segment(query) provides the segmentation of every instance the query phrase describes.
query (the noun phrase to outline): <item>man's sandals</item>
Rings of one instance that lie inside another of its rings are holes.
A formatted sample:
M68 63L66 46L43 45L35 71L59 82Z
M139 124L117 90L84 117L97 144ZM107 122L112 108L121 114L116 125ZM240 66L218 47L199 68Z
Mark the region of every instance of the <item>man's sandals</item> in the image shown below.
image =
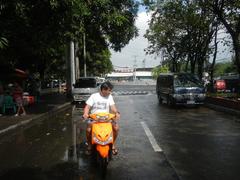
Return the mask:
M113 155L117 155L118 153L118 151L116 147L113 147L112 149L112 153Z
M86 156L87 155L91 155L92 151L91 147L87 146L86 150L85 151Z

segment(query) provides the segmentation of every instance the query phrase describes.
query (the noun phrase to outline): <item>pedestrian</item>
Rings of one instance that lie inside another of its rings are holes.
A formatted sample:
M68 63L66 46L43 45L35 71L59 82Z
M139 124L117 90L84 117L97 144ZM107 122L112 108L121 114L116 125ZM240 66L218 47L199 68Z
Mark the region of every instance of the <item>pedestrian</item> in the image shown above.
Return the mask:
M23 91L19 84L16 81L14 84L13 94L12 94L15 101L18 107L17 112L15 115L16 116L22 115L26 115L26 113L25 109L23 105Z
M117 134L118 136L119 126L117 120L121 119L120 118L120 114L117 109L115 103L111 94L112 88L113 90L113 85L108 81L104 82L103 82L100 87L100 92L99 92L92 94L86 102L86 107L85 105L83 117L84 119L88 119L90 111L91 111L91 114L103 112L108 113L112 113L116 114L116 119L112 122L113 134L114 138L114 142L116 142ZM86 131L86 135L88 143L86 154L90 154L91 152L91 136L92 124L91 120L88 124ZM113 143L112 152L115 156L118 152L116 147Z

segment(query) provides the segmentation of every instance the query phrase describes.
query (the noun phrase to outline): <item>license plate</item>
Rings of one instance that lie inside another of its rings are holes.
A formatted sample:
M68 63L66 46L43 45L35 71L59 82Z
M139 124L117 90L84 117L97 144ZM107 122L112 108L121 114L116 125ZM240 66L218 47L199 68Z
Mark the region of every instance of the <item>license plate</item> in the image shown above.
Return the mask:
M190 101L192 100L188 101L187 100L187 104L195 104L195 101Z

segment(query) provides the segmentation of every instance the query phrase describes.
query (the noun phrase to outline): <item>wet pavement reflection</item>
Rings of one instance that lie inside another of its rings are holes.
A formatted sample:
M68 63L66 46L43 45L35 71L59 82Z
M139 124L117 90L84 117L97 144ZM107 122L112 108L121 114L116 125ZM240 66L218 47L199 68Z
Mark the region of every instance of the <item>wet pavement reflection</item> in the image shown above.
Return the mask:
M73 108L51 119L40 121L29 127L20 128L13 134L5 136L0 139L0 143L1 147L0 152L0 157L1 161L0 166L0 179L29 179L33 180L37 179L41 180L50 179L67 179L71 180L80 179L97 179L94 176L98 175L97 170L88 157L84 155L85 143L85 136L84 123L80 119L81 110L75 111L77 109ZM75 114L72 119L72 113L78 113L78 115ZM94 173L90 172L94 171Z
M71 136L72 127L71 126L71 116L69 112L63 112L65 113L52 118L51 121L47 120L35 122L31 127L24 127L17 129L14 134L8 134L1 137L0 142L1 147L0 152L0 157L1 161L0 166L0 172L3 178L9 179L14 179L14 177L23 176L32 176L33 179L35 175L39 178L43 176L43 172L51 171L52 168L65 163L64 157L68 148L72 141Z
M155 153L150 146L145 136L142 137L142 128L135 129L127 124L122 123L123 128L118 142L121 152L119 156L114 156L108 167L107 174L103 174L92 157L85 155L86 142L85 137L85 133L86 123L81 119L82 109L72 105L71 109L52 118L36 122L30 126L17 129L14 134L2 136L0 139L1 150L0 148L0 180L13 179L50 180L57 180L66 179L70 180L81 179L103 179L108 180L134 179L160 179L177 180L178 178L171 166L163 154ZM148 147L144 151L140 150L144 147ZM140 139L142 142L136 144Z

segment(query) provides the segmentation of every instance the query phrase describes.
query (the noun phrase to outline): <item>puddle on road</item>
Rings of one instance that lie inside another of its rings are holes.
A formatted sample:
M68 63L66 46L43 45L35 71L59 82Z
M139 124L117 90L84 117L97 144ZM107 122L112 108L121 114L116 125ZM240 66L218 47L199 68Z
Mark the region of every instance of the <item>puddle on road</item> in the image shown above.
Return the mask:
M94 167L91 163L90 159L84 155L85 147L85 131L84 124L79 119L81 113L77 112L72 116L73 112L66 112L53 118L37 122L35 122L33 126L26 128L26 127L17 129L13 134L6 136L0 138L0 146L1 144L0 155L1 162L0 165L0 180L9 179L29 179L33 180L64 179L73 180L78 179L92 179L94 174L96 174Z

